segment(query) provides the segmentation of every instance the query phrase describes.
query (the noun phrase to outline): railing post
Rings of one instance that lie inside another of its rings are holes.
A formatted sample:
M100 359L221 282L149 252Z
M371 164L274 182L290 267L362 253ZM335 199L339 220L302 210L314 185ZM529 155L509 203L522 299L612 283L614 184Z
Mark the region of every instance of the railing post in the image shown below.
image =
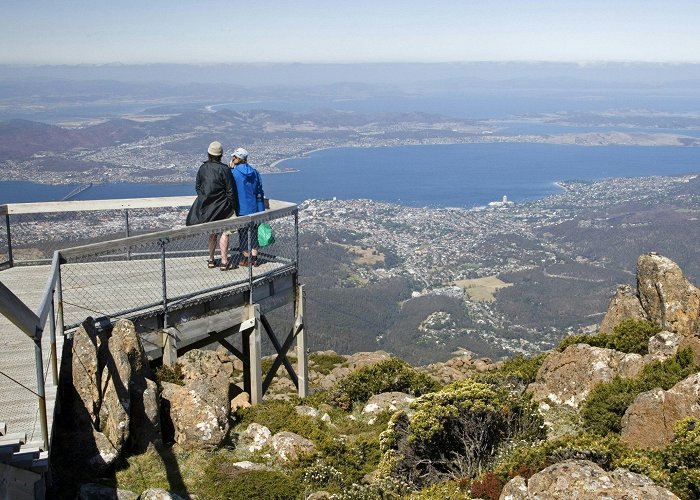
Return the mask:
M251 404L257 404L261 403L263 398L262 387L261 341L262 335L261 329L260 312L260 306L257 304L248 304L246 307L246 329L243 333L243 343L244 351L247 355L249 360L247 383L247 388L249 392Z
M125 221L125 234L126 238L130 237L129 215L129 213L128 209L124 209ZM127 249L126 256L126 260L130 260L130 245Z
M61 265L59 263L57 273L55 293L55 297L58 304L57 312L56 316L58 320L58 331L59 335L64 336L65 332L64 307L62 295Z
M10 218L10 214L5 214L6 222L6 232L7 236L8 254L8 258L9 266L13 268L13 255L12 248L11 233Z
M168 238L158 240L161 248L161 271L162 285L163 307L163 327L164 329L168 327L167 308L167 295L166 272L166 264L165 247L169 240Z
M298 216L298 209L294 211L294 216L295 238L295 256L296 260L295 263L297 270L298 275L299 257L299 239Z
M37 381L37 390L39 409L38 407L43 442L45 450L49 450L48 426L46 404L45 387L43 375L43 360L41 342L41 330L37 329L34 340L35 346L35 358Z
M58 385L58 376L57 357L56 334L55 307L53 295L50 303L49 318L50 349L50 360L52 371L52 378L54 386Z
M303 320L303 285L298 285L296 289L295 302L294 306L295 314L294 331L296 332L297 352L297 367L298 393L299 397L303 398L308 396L308 354L306 346L306 338Z
M247 241L248 255L247 262L248 266L249 290L249 299L248 303L253 305L253 260L252 249L253 233L255 225L252 221L248 224L247 237Z

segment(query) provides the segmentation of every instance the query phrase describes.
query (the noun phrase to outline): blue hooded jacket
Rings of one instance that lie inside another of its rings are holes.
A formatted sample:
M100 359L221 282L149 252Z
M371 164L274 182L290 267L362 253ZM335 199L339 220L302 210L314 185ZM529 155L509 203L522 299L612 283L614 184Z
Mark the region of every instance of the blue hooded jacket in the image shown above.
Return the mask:
M234 181L238 195L238 206L237 213L239 216L264 211L264 195L261 178L258 172L246 162L237 165L232 171Z

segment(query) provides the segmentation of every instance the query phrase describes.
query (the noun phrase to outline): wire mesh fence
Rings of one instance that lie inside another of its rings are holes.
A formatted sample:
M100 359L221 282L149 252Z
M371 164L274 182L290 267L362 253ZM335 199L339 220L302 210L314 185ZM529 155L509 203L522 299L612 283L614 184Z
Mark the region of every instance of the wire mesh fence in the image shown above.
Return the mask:
M45 213L29 213L11 214L7 216L0 239L0 251L5 250L5 257L2 262L9 260L7 237L7 227L9 223L13 265L33 265L50 262L54 252L65 248L124 238L129 236L183 227L187 211L187 207L156 207L140 209L136 208L120 210L95 210L71 212Z
M30 441L38 428L37 409L38 400L36 363L34 356L27 358L27 346L33 342L22 332L15 328L9 328L4 331L2 346L3 350L3 362L0 368L0 390L3 396L2 420L6 423L8 432L13 433L27 433Z
M0 266L4 263L9 263L9 255L8 232L9 216L4 215L0 217L1 224L0 225Z
M65 261L61 267L64 320L67 329L77 326L88 316L113 321L119 318L160 314L201 301L250 289L281 273L296 271L297 257L296 209L278 213L262 213L256 216L235 218L208 224L132 237L107 243L89 245L61 253ZM257 235L262 224L270 224L275 239L262 246ZM221 255L220 240L228 237L228 251ZM214 250L214 258L210 259L210 245Z

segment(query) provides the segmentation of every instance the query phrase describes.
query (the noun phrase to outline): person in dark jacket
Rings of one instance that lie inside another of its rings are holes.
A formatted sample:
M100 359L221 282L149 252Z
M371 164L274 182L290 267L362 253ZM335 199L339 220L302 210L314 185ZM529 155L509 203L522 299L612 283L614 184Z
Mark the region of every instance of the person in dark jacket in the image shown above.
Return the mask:
M257 170L247 163L248 153L244 148L237 148L234 152L229 166L232 170L234 182L237 192L238 207L236 212L240 216L265 211L264 196L261 177ZM239 265L246 266L251 265L256 266L260 264L257 258L258 252L257 225L239 230L239 250L242 257ZM249 258L249 247L252 254Z
M197 197L188 214L186 221L187 226L225 219L234 215L237 204L237 193L229 169L221 161L223 154L221 142L215 141L208 146L208 160L201 165L196 176L196 187ZM213 268L217 266L214 258L218 233L209 235L208 248L209 252L208 267ZM220 269L225 270L229 268L228 251L228 237L225 242L223 236L220 241L220 248L221 254Z

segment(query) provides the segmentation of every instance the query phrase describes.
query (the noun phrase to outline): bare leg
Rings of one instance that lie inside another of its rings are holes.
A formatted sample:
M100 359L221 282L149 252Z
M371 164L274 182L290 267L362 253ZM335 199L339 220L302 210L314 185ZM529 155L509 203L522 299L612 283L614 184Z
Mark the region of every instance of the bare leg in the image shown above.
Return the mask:
M221 265L224 266L228 263L228 254L229 236L228 232L223 232L220 238L220 242L221 261Z
M216 245L217 238L218 234L210 234L209 237L208 244L209 256L209 260L212 261L214 260Z

